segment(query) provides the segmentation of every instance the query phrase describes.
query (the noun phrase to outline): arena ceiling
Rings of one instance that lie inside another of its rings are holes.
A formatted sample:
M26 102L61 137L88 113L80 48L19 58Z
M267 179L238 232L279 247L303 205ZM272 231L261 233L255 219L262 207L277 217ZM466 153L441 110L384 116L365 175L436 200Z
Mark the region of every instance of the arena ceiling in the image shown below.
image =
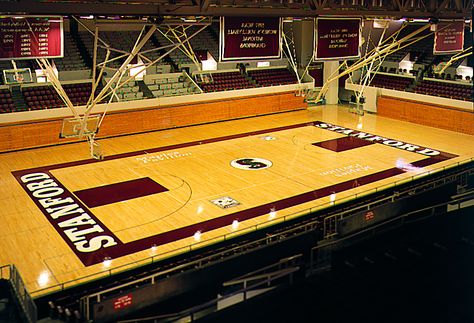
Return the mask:
M472 19L473 0L144 0L128 1L106 0L79 0L73 1L51 0L0 0L0 13L5 14L37 14L84 15L123 16L133 17L164 16L182 17L197 16L270 16L293 17L312 17L324 15L355 16L399 19L400 18Z

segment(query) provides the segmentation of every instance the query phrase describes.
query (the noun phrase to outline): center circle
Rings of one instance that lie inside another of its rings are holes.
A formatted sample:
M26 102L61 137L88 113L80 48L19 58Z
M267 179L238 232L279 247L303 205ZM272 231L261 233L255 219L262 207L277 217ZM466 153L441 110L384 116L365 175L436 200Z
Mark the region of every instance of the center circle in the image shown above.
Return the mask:
M268 168L272 166L272 162L266 159L260 158L248 157L250 158L241 158L231 161L231 166L238 169L247 170L260 170Z

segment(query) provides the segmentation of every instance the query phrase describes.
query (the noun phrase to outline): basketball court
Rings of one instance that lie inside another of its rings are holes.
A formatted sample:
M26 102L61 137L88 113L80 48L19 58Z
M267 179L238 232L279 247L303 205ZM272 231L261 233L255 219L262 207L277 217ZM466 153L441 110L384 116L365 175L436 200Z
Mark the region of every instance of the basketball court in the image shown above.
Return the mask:
M0 239L0 264L16 263L33 297L41 295L162 259L270 225L370 193L472 159L474 155L473 136L397 121L368 114L360 116L348 112L346 107L329 105L308 110L270 115L99 140L105 158L99 161L90 157L88 142L85 142L0 154L2 227Z

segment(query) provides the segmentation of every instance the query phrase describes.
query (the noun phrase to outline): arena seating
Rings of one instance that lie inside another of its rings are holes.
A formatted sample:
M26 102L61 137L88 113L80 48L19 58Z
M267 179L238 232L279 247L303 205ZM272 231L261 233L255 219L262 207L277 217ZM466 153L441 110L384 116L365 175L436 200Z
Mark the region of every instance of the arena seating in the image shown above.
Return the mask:
M212 27L208 27L202 31L190 40L191 45L192 45L194 50L205 50L209 51L216 61L219 59L219 47L218 40L211 29L209 29ZM197 27L192 27L191 32L197 29Z
M207 28L190 39L190 43L194 51L195 50L204 50L209 51L217 61L219 56L218 42L213 35L213 31ZM178 49L168 54L171 58L178 66L184 64L192 64L193 62L184 52ZM169 40L159 32L155 32L154 36L162 46L171 44L170 40ZM189 37L200 28L195 26L189 28L186 32ZM176 43L176 39L171 39Z
M472 96L473 92L472 84L462 84L451 82L447 82L432 80L424 80L414 88L414 92L428 95L435 96L445 97L459 100L463 100L467 101L472 100Z
M119 32L115 32L110 31L106 32L102 32L98 36L108 44L114 48L125 51L130 51L134 44L135 39L132 41L132 36L135 32L125 32L127 31ZM90 57L93 57L94 39L92 35L88 32L79 32L79 35L87 50ZM99 47L97 53L97 62L103 62L106 56L106 52L103 48ZM120 66L124 59L119 59L111 62L107 63L107 66L116 68L120 67ZM111 59L119 56L120 54L112 50L109 59ZM99 45L102 45L99 41Z
M0 89L0 113L4 113L13 112L14 110L14 104L12 98L11 91L7 88L2 88L4 89Z
M239 89L252 88L257 86L239 72L237 71L230 72L212 73L212 80L208 83L197 79L199 85L203 90L205 92L213 92L229 90L235 90Z
M64 107L66 106L52 86L48 85L36 86L22 87L22 90L28 110L37 110L55 108ZM84 105L89 97L91 92L91 83L77 83L73 84L66 84L62 86L68 95L73 105Z
M59 71L68 71L81 70L88 69L82 58L76 44L69 32L64 32L64 58L54 59L56 66Z
M99 34L99 37L115 48L127 52L131 51L139 35L139 31L125 31L119 32L107 31ZM79 32L79 36L84 44L90 57L93 58L93 50L94 40L92 35L88 32ZM153 61L160 57L163 51L155 50L154 51L150 51L144 54L145 57ZM117 68L122 64L125 59L123 58L106 63L108 67ZM99 47L97 57L98 63L105 61L106 52L105 50ZM152 38L143 46L142 51L152 50L156 48ZM120 54L112 50L109 59L117 57L122 54ZM158 64L155 64L157 67L161 65L168 65L163 58ZM144 58L144 63L148 62Z
M143 93L140 88L135 81L132 80L122 85L116 92L118 96L118 101L127 101L141 99L144 97ZM113 82L112 85L114 88L117 84L117 82ZM113 100L116 101L116 98Z
M211 82L197 82L204 92L210 92L251 88L259 86L272 86L297 83L297 79L293 72L285 68L248 69L247 73L231 72L212 72ZM470 100L472 83L464 85L453 82L441 83L443 82L427 81L417 84L414 78L397 76L399 69L392 66L382 66L380 71L395 74L378 73L372 81L372 86L403 91L413 91L429 95L448 97L460 100ZM119 100L133 100L156 97L183 95L202 92L192 81L185 78L166 77L150 78L127 85L118 91ZM457 81L466 78L448 71L443 74L436 74L429 70L429 66L450 60L450 55L432 55L433 35L430 36L388 56L386 60L399 61L410 54L410 61L426 66L424 68L417 66L417 70L409 71L418 79L426 77ZM74 71L88 68L84 61L92 57L93 38L90 32L78 32L80 39L74 39L71 33L65 31L65 57L54 61L59 71ZM62 107L64 104L51 86L22 86L22 91L28 110ZM217 60L218 56L218 44L216 36L219 32L219 24L214 23L189 40L194 50L209 51ZM100 37L117 49L130 51L139 35L138 31L108 31L100 33ZM90 84L64 86L74 105L84 105L90 94ZM0 112L22 111L16 96L12 96L12 88L0 90ZM142 49L147 50L171 43L158 30ZM164 63L172 61L178 65L193 63L183 52L178 49L169 54ZM35 68L34 60L22 61L15 62L19 68ZM417 29L421 26L413 24L406 27L401 33L401 37ZM466 28L465 35L465 48L472 44L472 33ZM159 57L165 50L148 52L145 56L153 60ZM85 44L89 57L81 56L78 48L82 46L81 42ZM11 62L0 62L0 69L12 69ZM158 68L151 73L168 73L169 65L164 69ZM98 53L99 61L105 59L105 49L100 49ZM186 31L189 36L201 26L192 26ZM107 64L116 69L124 59ZM467 57L468 65L472 67L472 57ZM450 66L455 67L462 63L462 59ZM116 57L120 54L114 52L111 57ZM109 78L111 71L107 71Z
M386 60L389 62L400 62L410 53L409 59L412 63L423 66L423 68L419 66L417 71L407 71L416 76L422 71L425 71L425 75L431 78L436 78L450 80L460 79L461 78L453 73L448 72L441 74L437 74L432 71L432 67L441 63L449 61L452 55L433 55L434 39L433 33L429 35L429 36L397 51L387 56ZM464 32L464 48L472 47L472 33L467 27ZM400 34L398 38L405 36L419 28L420 25L413 24L406 27ZM464 60L453 61L450 67L457 68ZM388 72L393 73L397 73L398 69L391 67ZM422 36L428 34L430 31L425 31L419 34ZM468 65L472 67L472 63L468 58Z
M393 90L405 91L412 82L413 84L414 78L404 77L392 75L382 74L377 73L373 78L370 84L370 86L382 88L395 89Z
M158 74L150 75L145 75L144 82L153 95L154 97L173 96L184 95L196 93L201 91L188 79L188 81L185 76L176 73L175 75L169 75L163 76Z
M272 86L298 83L297 78L295 74L289 70L285 68L279 68L277 69L272 69L252 70L248 71L249 76L256 81L259 86Z

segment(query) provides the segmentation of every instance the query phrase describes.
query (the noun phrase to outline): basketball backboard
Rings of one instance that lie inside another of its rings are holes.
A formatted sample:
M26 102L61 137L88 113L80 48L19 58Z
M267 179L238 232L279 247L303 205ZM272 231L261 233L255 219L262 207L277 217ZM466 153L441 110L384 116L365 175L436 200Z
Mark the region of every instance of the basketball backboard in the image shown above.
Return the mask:
M63 119L63 122L60 137L63 138L81 138L81 130L82 132L82 136L86 136L96 134L98 131L98 126L100 118L100 115L89 115L86 120L82 117L77 118L73 117Z

